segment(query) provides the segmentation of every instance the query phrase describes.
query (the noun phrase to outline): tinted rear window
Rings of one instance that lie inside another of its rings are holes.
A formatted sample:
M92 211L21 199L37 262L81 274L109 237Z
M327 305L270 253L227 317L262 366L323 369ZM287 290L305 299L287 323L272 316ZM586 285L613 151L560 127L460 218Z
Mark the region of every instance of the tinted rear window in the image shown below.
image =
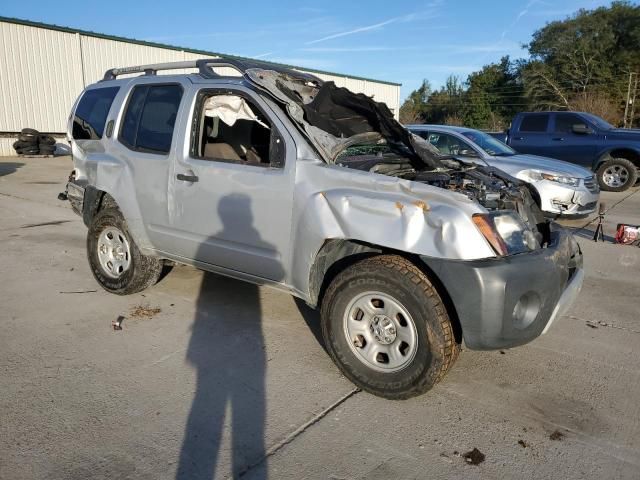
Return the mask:
M135 147L140 114L147 94L148 88L139 88L135 87L129 100L123 121L119 139L128 146L131 147Z
M549 114L540 114L538 115L525 115L522 121L520 126L519 131L524 132L546 132L549 118Z
M102 138L107 117L113 101L120 87L106 87L89 90L84 93L75 111L72 130L72 135L75 140L86 140L90 139L95 140Z
M182 95L182 88L178 85L149 85L147 86L138 86L134 88L127 106L119 138L123 143L133 149L157 153L166 153L170 150L174 127L179 106Z

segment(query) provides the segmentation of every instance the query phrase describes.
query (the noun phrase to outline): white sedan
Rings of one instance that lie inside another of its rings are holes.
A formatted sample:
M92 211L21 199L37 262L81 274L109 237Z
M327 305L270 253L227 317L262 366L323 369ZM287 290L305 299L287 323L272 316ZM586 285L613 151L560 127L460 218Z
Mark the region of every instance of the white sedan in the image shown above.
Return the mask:
M518 153L508 146L484 132L463 127L432 125L410 125L406 127L413 133L427 140L443 154L453 156L463 161L488 164L501 170L512 176L530 184L534 187L541 210L549 214L567 216L581 216L589 214L596 210L599 197L599 186L591 171L570 163L545 157Z

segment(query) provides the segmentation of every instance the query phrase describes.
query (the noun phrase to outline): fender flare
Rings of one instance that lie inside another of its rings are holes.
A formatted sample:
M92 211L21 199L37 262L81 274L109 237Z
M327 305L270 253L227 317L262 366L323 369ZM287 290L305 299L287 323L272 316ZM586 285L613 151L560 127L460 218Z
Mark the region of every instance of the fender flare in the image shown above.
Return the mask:
M595 173L603 162L607 161L610 158L616 158L611 155L611 152L618 150L628 150L635 153L640 160L640 148L635 147L631 146L614 146L606 149L598 154L592 165L592 169ZM639 169L640 167L640 161L636 161L631 160Z

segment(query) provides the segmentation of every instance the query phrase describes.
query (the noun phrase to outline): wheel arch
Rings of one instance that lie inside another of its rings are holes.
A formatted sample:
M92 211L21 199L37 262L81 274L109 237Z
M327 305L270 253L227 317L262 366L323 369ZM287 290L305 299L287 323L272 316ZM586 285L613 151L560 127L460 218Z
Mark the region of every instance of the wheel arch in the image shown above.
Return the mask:
M89 227L95 216L99 211L109 207L120 208L114 198L108 193L93 186L89 185L85 189L83 207L83 221L87 227Z
M114 196L109 192L92 185L87 185L85 188L82 215L84 224L89 227L97 214L106 208L117 208L122 214L127 222L127 226L137 246L145 255L149 255L153 254L150 242L146 233L140 222L135 222L136 215L132 215L132 206L122 202L118 202Z
M640 168L640 151L632 148L626 147L617 147L609 150L601 154L597 160L594 166L593 170L597 171L603 163L609 160L616 158L622 158L626 159L630 161L638 168Z
M309 303L314 307L320 304L326 290L335 277L341 272L355 263L365 258L384 254L397 255L408 260L423 272L438 292L447 310L452 326L455 339L459 345L462 341L462 327L454 304L446 288L437 275L419 256L369 243L350 239L327 239L317 254L311 267L309 277Z

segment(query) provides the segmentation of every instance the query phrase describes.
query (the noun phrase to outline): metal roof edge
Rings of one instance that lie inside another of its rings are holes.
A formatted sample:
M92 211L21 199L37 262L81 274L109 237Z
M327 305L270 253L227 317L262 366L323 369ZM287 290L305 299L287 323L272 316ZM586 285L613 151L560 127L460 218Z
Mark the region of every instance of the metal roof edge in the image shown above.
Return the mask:
M256 60L249 57L227 54L160 43L134 39L68 27L10 17L0 16L0 22L4 22L69 33L75 33L91 37L128 43L146 46L166 49L210 56L212 55L225 58L229 58L241 60ZM378 83L395 86L400 86L403 84L399 83L345 74L286 64L264 60L259 60L262 62L283 67L301 70L313 73L317 73Z

